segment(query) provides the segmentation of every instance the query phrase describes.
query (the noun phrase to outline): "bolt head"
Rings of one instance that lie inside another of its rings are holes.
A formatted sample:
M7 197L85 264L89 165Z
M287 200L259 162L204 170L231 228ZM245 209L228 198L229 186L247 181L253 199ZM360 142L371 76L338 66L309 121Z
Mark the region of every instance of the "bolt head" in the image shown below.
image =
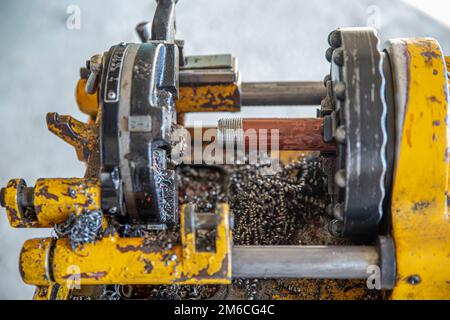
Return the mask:
M329 34L328 39L329 45L334 48L338 48L341 47L342 43L341 33L339 30L335 30Z
M343 222L337 220L333 220L329 223L328 228L329 231L333 236L338 237L342 236L343 226Z
M339 49L334 50L333 57L333 61L336 65L341 66L345 65L344 64L344 52L342 48L337 48Z
M327 49L325 53L326 60L331 63L334 49L330 47L330 48Z
M115 97L117 97L115 92L113 91L109 91L107 95L108 99L113 100L117 98Z
M346 139L346 129L344 125L340 125L336 130L335 135L336 141L342 144L345 143Z
M97 74L100 73L102 65L103 57L103 55L98 54L93 56L92 56L89 61L89 67L90 71Z
M342 101L346 100L345 99L346 93L346 87L344 83L340 82L334 85L334 91L336 98L337 98Z
M412 285L416 285L420 283L421 281L421 279L419 275L411 275L407 278L407 282Z
M343 221L344 219L344 204L342 203L338 203L334 206L333 211L333 215L335 219L339 221Z
M342 169L341 169L337 171L334 177L334 180L337 186L341 188L345 188L346 184L346 180L345 171Z
M324 77L323 83L324 81L324 86L327 87L328 80L329 81L331 81L331 76L332 75L328 74Z

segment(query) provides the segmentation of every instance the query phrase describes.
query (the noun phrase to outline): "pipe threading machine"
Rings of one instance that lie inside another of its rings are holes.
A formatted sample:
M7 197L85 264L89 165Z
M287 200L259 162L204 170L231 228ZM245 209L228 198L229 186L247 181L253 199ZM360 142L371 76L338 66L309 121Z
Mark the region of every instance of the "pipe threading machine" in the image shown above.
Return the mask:
M24 283L37 286L35 299L67 299L73 290L65 285L74 278L83 288L110 285L226 285L236 278L367 279L370 266L378 266L380 273L379 286L390 299L450 299L449 139L448 101L450 62L435 39L427 38L392 39L381 46L375 29L367 28L341 28L331 32L326 57L330 63L330 73L320 82L273 82L247 83L241 81L235 58L230 55L188 56L183 55L184 41L175 38L175 0L159 0L153 22L140 24L136 27L143 43L119 43L100 55L94 55L81 70L76 90L76 99L80 109L90 117L87 123L53 113L46 115L49 130L74 147L79 160L86 163L87 169L84 178L42 178L31 188L21 179L12 179L1 191L0 199L13 228L55 228L59 237L27 240L23 246L18 265ZM348 239L358 245L324 246L233 246L233 215L227 202L216 203L208 213L190 204L179 205L176 173L180 163L173 159L174 147L185 151L187 141L172 139L176 129L184 129L184 114L204 112L239 112L243 107L254 106L320 105L316 118L280 119L222 119L214 130L228 143L227 130L279 130L279 154L295 151L319 153L331 202L326 210L332 217L328 231L334 236ZM122 231L134 227L152 231L174 229L176 236L172 240L168 235L153 239ZM214 232L213 250L198 247L198 231L205 229Z

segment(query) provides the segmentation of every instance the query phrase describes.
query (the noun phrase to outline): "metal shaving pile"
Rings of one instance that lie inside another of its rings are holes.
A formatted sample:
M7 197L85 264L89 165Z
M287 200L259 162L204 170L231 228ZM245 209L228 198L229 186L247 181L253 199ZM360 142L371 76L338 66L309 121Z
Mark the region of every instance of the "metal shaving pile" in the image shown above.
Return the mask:
M323 214L327 205L326 186L326 180L321 168L321 164L318 158L309 158L283 166L279 172L273 175L265 175L264 166L249 165L237 167L231 175L230 192L230 205L235 217L234 243L238 245L285 245L296 244L298 232L305 220ZM252 300L256 298L259 283L258 279L238 279L233 281L233 285L243 289L246 294L246 298Z
M238 245L281 245L294 244L300 227L306 218L324 213L327 205L326 189L326 181L317 158L311 158L289 164L274 175L262 175L260 166L249 166L237 167L231 176L230 191L230 205L235 218L234 242Z
M179 169L178 174L179 195L178 195L180 207L183 204L194 204L198 212L212 212L216 203L223 202L227 202L227 174L222 168L211 166L187 166Z
M101 231L103 214L99 211L94 211L87 213L76 216L74 214L70 215L68 219L65 222L55 226L55 232L58 237L68 237L72 250L76 249L83 246L88 243L93 243L93 242L102 238L102 229Z

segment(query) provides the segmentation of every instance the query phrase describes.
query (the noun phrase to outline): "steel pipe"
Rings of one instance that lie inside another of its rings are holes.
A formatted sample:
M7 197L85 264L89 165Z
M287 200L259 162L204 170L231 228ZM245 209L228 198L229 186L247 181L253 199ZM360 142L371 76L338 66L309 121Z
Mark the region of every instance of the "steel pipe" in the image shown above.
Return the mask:
M219 132L223 137L224 143L231 143L235 140L238 145L242 145L247 152L250 144L254 147L270 150L274 147L281 151L289 150L292 151L312 151L333 152L337 149L333 143L326 143L323 138L323 119L318 118L245 118L229 118L219 120L218 125ZM272 137L277 137L278 141L278 145L272 145Z
M369 275L367 272L370 265L379 265L379 254L377 248L373 246L235 246L232 251L232 270L233 278L295 278L318 279L366 279Z
M244 82L241 86L241 98L242 106L271 106L275 105L284 106L295 106L320 105L322 100L326 95L326 89L323 82Z

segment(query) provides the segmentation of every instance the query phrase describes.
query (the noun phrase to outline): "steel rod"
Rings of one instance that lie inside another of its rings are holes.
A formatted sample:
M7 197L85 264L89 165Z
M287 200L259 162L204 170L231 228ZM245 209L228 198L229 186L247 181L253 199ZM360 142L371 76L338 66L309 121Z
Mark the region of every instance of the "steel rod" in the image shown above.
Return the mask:
M275 105L284 106L296 106L319 105L321 104L321 100L326 96L326 89L323 82L244 82L241 86L241 96L242 106L271 106Z
M323 135L323 118L244 118L242 122L243 133L248 135L255 131L256 135L256 142L259 148L261 143L265 143L268 151L271 147L272 130L277 130L278 134L278 146L279 150L321 151L330 152L336 151L334 144L324 142Z
M233 278L294 278L317 279L365 279L370 275L367 273L369 265L379 265L379 255L376 247L370 246L234 246L232 253L232 272Z

